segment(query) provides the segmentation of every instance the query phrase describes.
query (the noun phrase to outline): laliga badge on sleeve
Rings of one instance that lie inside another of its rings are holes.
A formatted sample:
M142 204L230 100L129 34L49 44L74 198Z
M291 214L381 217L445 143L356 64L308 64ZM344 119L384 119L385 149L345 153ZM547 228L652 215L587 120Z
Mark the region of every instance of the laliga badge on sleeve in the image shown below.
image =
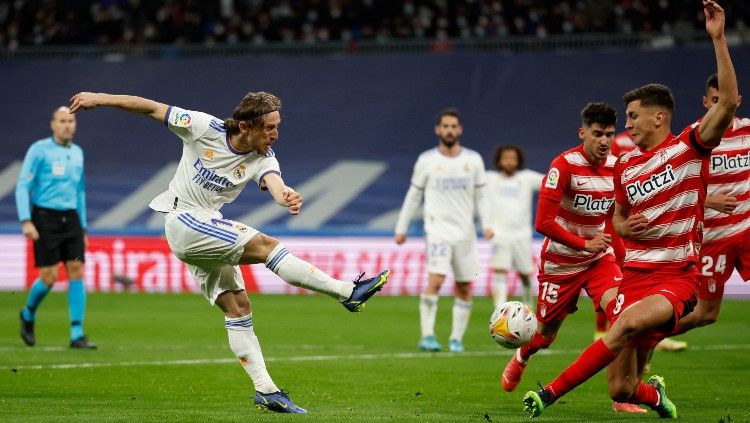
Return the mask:
M556 168L551 168L547 176L547 181L546 179L545 187L553 189L557 189L560 174L558 169Z

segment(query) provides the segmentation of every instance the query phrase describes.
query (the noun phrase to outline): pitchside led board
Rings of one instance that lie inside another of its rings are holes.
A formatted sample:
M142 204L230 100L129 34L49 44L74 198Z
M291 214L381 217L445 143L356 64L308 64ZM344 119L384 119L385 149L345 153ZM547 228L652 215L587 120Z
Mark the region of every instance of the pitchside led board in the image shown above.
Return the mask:
M121 236L117 237L90 235L86 255L85 283L89 291L114 292L124 291L169 293L198 292L199 288L185 265L172 255L165 240L157 236ZM337 279L352 280L362 272L374 273L386 268L392 269L392 276L383 291L384 295L418 295L426 284L424 241L420 238L412 238L403 245L397 246L390 237L284 237L284 243L294 254L314 264ZM0 259L3 264L0 268L0 290L25 290L37 276L30 243L19 235L0 235ZM309 294L310 292L285 283L262 265L241 266L247 291L276 294ZM488 296L491 292L492 271L489 266L491 249L489 242L479 239L480 273L474 282L473 291L475 296ZM726 288L726 296L750 298L750 284L743 282L735 271ZM510 296L519 293L519 280L512 272L509 278ZM453 282L450 277L440 293L449 296L453 289ZM535 263L538 259L541 242L536 240L533 246ZM64 284L57 284L55 289L65 289ZM66 275L61 271L61 281Z

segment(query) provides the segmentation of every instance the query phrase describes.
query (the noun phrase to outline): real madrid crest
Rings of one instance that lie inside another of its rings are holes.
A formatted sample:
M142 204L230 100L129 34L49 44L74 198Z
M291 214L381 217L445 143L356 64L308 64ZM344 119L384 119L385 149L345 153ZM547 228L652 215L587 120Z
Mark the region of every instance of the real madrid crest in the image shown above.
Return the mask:
M215 153L215 151L210 149L206 149L203 151L203 155L205 159L209 160L213 160Z
M238 179L242 179L245 175L245 173L246 169L244 164L241 164L235 168L234 173L233 171L234 176Z

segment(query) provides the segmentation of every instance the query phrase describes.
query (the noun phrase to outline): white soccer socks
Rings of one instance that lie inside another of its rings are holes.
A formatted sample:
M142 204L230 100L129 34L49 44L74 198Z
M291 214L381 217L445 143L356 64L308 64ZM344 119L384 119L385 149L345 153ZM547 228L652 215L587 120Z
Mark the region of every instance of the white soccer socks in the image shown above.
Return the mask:
M492 283L492 290L493 300L495 308L504 303L508 301L507 292L508 292L507 285L507 277L506 273L494 272Z
M229 343L230 347L253 382L256 391L266 394L279 391L279 388L275 385L266 368L258 339L254 333L251 314L238 318L229 318L225 317L225 326L227 330Z
M340 301L350 299L354 286L353 282L346 282L335 279L328 275L311 264L304 261L291 254L287 249L279 243L270 253L266 261L266 267L275 273L285 281L291 285L301 287L333 297Z
M435 334L434 330L437 312L438 302L438 295L434 295L422 294L420 297L420 303L419 307L420 315L420 324L422 337L430 336Z
M455 297L452 313L452 331L449 339L462 340L468 325L469 320L471 313L472 305L472 301L465 301Z

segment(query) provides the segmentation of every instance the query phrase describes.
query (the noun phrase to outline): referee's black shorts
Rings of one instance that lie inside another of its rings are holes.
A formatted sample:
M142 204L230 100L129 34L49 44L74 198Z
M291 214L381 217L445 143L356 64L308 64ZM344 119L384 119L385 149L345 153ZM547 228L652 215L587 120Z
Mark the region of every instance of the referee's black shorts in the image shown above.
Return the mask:
M62 261L78 260L84 263L84 234L77 211L73 210L62 211L32 206L31 219L39 234L39 239L34 244L35 267L44 267L54 265Z

